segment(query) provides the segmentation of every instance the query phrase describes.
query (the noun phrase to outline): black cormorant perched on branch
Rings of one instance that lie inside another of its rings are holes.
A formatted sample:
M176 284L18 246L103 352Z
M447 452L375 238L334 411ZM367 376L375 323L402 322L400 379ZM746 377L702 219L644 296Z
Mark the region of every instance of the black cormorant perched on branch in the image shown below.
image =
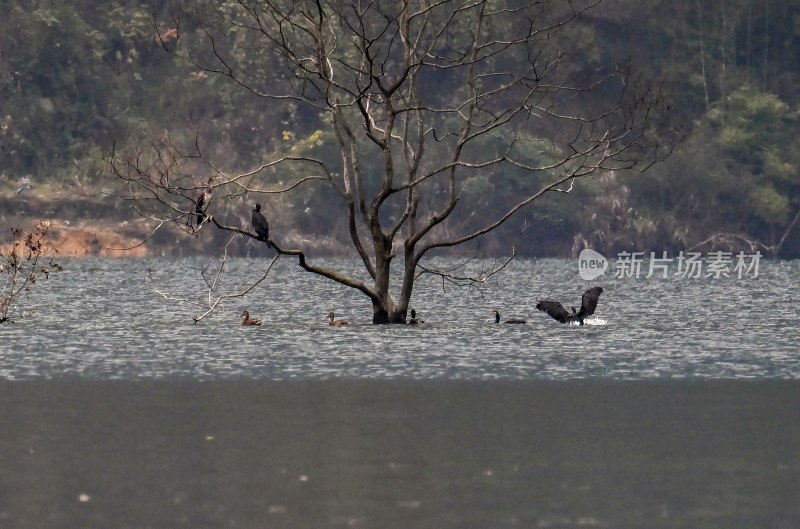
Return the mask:
M562 323L569 323L575 321L579 322L580 325L584 325L584 319L593 314L596 309L600 295L603 291L602 287L596 286L587 290L582 296L580 311L576 312L575 307L572 307L572 313L570 313L558 302L550 300L544 300L539 302L535 307L539 310L545 312L558 321Z
M269 246L271 246L269 239L269 224L266 218L261 212L261 204L255 204L254 210L252 211L251 218L251 224L257 235L259 240L263 241Z
M202 192L196 201L195 208L195 222L198 227L202 225L206 220L208 218L206 214L212 195L212 188L208 185Z
M505 320L504 323L511 324L525 324L527 320L515 318L510 318L512 319ZM501 319L499 312L495 310L496 311L493 311L495 315L495 324L500 323Z

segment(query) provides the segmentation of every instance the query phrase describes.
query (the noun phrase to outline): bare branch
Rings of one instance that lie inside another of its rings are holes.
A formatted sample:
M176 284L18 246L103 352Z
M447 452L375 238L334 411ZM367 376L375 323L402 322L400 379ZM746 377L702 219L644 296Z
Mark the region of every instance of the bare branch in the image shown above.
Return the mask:
M347 286L358 289L368 296L373 297L375 292L362 282L347 277L333 270L326 268L313 265L308 262L303 251L298 249L287 249L280 246L270 239L267 244L274 249L278 255L289 255L298 257L298 262L301 267L308 271L335 281ZM261 241L261 239L255 234L236 227L220 224L216 219L212 217L212 222L220 229L248 236L254 239Z
M767 255L777 256L786 240L792 231L800 222L800 209L793 219L786 227L781 237L776 243L769 245L761 241L744 234L728 233L717 233L698 243L689 248L689 252L703 248L723 248L729 251L746 246L751 252L762 251Z
M146 245L147 242L152 239L155 235L169 220L161 220L158 224L146 237L137 243L131 246L125 247L107 247L108 250L119 251L129 251L142 246Z
M12 306L20 297L27 296L39 277L43 275L49 279L49 273L62 270L62 266L51 259L47 264L41 264L42 260L57 251L48 243L48 236L51 225L48 221L40 221L31 232L25 233L19 228L11 228L13 239L7 248L0 248L0 277L4 281L0 285L0 324L8 322L13 323L10 314ZM23 316L29 315L23 312Z
M458 286L479 286L483 284L490 278L504 270L517 255L516 248L512 246L512 254L503 261L487 270L483 270L476 275L457 275L455 272L464 268L473 260L477 257L448 268L444 269L435 269L420 265L417 266L418 270L414 278L418 278L426 274L434 275L440 277L443 282L443 289L446 282Z
M754 252L758 250L762 250L769 252L770 248L761 242L744 235L732 233L717 233L701 242L694 245L687 250L694 251L703 248L717 248L721 247L730 250L747 245L750 251Z
M207 274L211 266L210 262L202 269L201 274L206 287L205 301L193 300L187 297L178 297L164 292L156 287L152 289L166 301L179 303L197 307L201 310L191 318L197 323L211 314L226 301L245 297L266 279L280 256L280 254L276 254L265 269L262 275L242 290L235 291L221 294L217 294L220 279L228 258L228 248L239 234L234 233L227 243L222 257L211 278ZM148 276L151 282L154 281L150 270Z

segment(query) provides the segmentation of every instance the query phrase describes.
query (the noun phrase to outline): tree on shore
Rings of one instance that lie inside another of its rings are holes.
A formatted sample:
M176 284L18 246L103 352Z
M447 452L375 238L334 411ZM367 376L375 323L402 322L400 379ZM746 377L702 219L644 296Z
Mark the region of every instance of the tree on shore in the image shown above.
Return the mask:
M330 208L340 208L352 245L369 277L368 281L311 263L305 248L286 248L281 242L280 227L273 224L270 245L280 254L297 256L301 268L362 292L372 302L373 323L404 323L416 280L421 272L436 272L419 264L437 250L468 244L501 227L521 211L551 193L569 192L578 180L605 172L644 168L666 156L672 145L666 103L660 85L644 81L622 63L613 72L597 72L600 65L593 57L591 31L580 23L582 15L599 4L600 0L554 1L461 0L438 2L419 0L330 1L243 0L221 2L193 2L168 23L155 21L157 37L165 50L184 59L204 75L224 77L243 91L289 113L306 113L319 127L286 153L264 154L263 161L246 170L233 170L205 153L200 136L183 143L168 132L125 143L108 155L109 170L129 186L131 198L141 213L196 234L200 228L191 223L200 193L209 185L216 201L237 196L288 195L301 186L313 186ZM257 236L248 230L225 224L213 202L206 209L214 228ZM400 261L398 274L392 275L393 262Z

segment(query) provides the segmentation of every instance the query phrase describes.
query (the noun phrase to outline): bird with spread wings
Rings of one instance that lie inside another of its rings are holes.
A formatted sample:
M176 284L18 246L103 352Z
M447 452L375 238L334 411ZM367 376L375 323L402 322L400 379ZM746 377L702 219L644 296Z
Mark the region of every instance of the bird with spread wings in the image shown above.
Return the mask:
M596 286L583 293L581 301L581 307L580 311L576 311L575 307L571 307L572 313L568 312L561 303L551 300L545 300L539 301L536 306L537 309L546 313L561 323L570 323L576 320L580 325L584 325L584 319L593 314L596 310L599 298L603 291L602 287Z

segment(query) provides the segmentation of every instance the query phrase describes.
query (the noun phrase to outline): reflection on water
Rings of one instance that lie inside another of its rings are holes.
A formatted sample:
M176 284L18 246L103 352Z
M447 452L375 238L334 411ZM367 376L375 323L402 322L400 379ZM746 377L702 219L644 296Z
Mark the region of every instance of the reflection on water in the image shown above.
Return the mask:
M560 261L515 261L504 275L476 289L457 289L423 277L413 303L425 326L371 326L370 307L360 295L305 273L286 259L247 299L230 301L210 319L191 324L192 307L164 303L154 286L171 296L195 300L204 295L200 261L71 261L65 271L39 283L26 308L34 315L0 327L0 527L17 529L108 528L334 528L429 529L560 528L800 528L800 370L800 317L791 294L800 279L800 263L762 263L760 278L741 280L605 280L597 317L584 327L561 325L533 308L540 297L576 303L585 287L571 263ZM225 289L259 277L265 262L242 259L228 263ZM265 321L262 327L243 328L238 321L243 308ZM529 320L527 325L495 325L492 311ZM331 310L352 322L347 328L329 328L324 317ZM339 260L330 266L354 267Z
M668 529L705 527L744 528L792 528L800 526L800 386L794 381L635 381L296 381L274 382L254 380L201 382L184 379L171 381L111 381L67 380L0 383L0 526L20 529L162 527L314 528L327 527L474 529L517 527Z
M554 298L568 304L579 303L580 294L590 283L580 282L573 262L519 260L480 289L456 288L423 275L414 293L413 306L427 323L421 326L371 326L371 307L362 294L306 273L288 259L281 261L270 277L247 298L232 300L210 318L195 325L190 318L198 309L177 303L165 303L154 287L171 296L197 300L206 292L199 271L206 262L195 260L72 261L64 271L39 284L28 304L34 316L0 327L0 377L14 380L71 376L126 379L182 376L213 379L232 377L279 379L349 377L435 379L564 379L594 377L621 379L647 379L663 377L740 378L797 378L800 373L800 313L794 309L793 289L800 281L800 262L762 262L760 277L740 279L601 279L604 290L593 325L563 326L533 308L539 298ZM265 261L238 258L227 265L222 291L229 291L261 276ZM242 329L238 318L243 308L265 321L262 327ZM528 325L494 325L493 309L508 317L524 317ZM324 317L332 310L352 323L346 328L330 328ZM332 261L330 266L356 270L356 262Z

